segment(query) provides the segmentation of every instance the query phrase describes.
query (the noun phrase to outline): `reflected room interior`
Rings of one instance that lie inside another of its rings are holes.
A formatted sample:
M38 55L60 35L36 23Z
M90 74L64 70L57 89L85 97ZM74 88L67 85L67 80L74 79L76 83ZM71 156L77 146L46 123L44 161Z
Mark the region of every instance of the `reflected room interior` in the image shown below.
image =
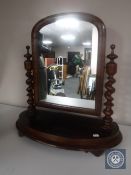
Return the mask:
M39 39L38 45L39 65L39 96L40 100L51 101L55 100L55 96L59 97L59 103L66 99L69 103L75 100L76 104L79 103L79 106L84 107L85 101L86 103L85 107L89 106L89 108L95 109L95 103L96 81L98 49L98 31L95 25L89 22L82 21L72 17L65 17L60 19L59 19L53 23L47 25L41 28L38 34L39 35L38 39Z

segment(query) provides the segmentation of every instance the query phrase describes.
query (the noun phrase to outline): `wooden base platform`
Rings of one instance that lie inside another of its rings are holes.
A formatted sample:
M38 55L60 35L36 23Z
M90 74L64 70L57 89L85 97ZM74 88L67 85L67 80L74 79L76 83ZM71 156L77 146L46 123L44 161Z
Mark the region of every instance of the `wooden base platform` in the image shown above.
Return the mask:
M115 122L113 122L112 127L110 131L104 130L103 127L104 122L103 122L102 118L95 117L81 116L67 113L63 113L45 110L46 111L40 110L36 110L33 116L27 111L25 111L20 114L19 118L16 123L16 126L19 132L20 137L21 136L26 136L34 140L52 145L54 145L61 148L75 150L82 150L86 152L90 152L94 154L95 156L99 156L107 149L115 146L121 142L122 138L122 136L118 126Z

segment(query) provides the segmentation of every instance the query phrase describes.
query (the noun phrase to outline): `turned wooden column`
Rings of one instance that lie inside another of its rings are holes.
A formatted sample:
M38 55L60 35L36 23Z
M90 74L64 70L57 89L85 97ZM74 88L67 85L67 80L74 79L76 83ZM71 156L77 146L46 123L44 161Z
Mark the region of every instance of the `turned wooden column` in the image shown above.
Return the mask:
M104 94L106 101L104 104L105 107L103 111L104 115L104 129L111 129L112 125L112 120L113 122L111 115L112 117L113 112L112 107L114 106L113 102L113 98L112 95L115 91L115 89L112 85L116 82L114 78L115 73L116 75L117 69L117 65L114 61L118 56L114 53L115 45L112 44L110 47L111 49L111 53L106 57L110 60L106 65L106 69L107 77L108 81L105 84L105 86L106 90Z
M26 73L27 78L26 82L27 86L27 90L26 88L27 92L28 100L27 99L28 106L28 110L30 114L33 114L35 109L34 100L34 90L33 81L33 77L32 62L32 54L31 56L29 49L30 51L30 46L26 46L27 53L23 56L27 59L24 63L25 68L27 72Z

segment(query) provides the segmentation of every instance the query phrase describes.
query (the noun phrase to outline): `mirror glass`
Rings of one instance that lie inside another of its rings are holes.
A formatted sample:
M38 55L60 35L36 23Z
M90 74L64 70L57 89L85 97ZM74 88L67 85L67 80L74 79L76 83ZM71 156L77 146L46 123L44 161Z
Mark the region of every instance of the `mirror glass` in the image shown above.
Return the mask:
M89 22L80 20L74 17L65 15L67 16L57 19L56 21L41 28L38 33L38 37L39 41L38 40L39 70L39 99L42 101L60 104L72 105L80 107L87 108L95 109L96 79L97 68L98 48L98 31L95 25Z

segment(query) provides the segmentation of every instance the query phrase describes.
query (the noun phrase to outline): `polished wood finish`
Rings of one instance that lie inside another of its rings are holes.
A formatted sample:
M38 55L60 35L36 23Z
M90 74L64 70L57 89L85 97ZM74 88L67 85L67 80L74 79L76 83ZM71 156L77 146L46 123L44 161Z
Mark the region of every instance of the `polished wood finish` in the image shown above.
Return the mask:
M103 110L104 116L105 114L104 119L104 123L105 121L104 128L107 129L111 129L112 123L112 118L111 116L113 113L112 107L114 106L113 101L112 103L113 99L112 95L115 91L115 88L112 86L115 82L114 75L116 74L117 70L117 65L114 61L118 56L114 53L115 45L111 45L111 53L106 57L110 60L106 65L106 72L108 76L107 78L108 80L105 84L105 86L106 90L104 94L106 101L104 104L105 105L105 109Z
M31 61L32 56L29 51L30 50L30 46L26 46L27 52L24 56L24 57L28 59L24 62L24 66L27 72L26 73L27 78L26 82L27 86L28 86L26 90L27 90L28 94L27 92L28 100L27 99L28 106L28 110L30 113L30 114L34 112L35 107L34 102L34 90L33 86L34 88L33 83L33 74L32 63L32 59Z
M117 70L117 66L114 60L118 57L114 53L115 46L111 44L111 53L107 56L110 60L106 67L106 72L108 76L108 81L105 85L106 90L105 95L106 100L105 104L104 114L104 118L100 117L101 105L97 106L96 103L96 108L95 112L90 109L79 108L75 108L71 106L65 106L59 105L53 106L53 104L40 102L38 98L38 79L39 81L38 72L38 63L36 46L37 42L37 31L44 25L46 25L54 21L60 15L54 15L54 16L46 18L37 23L33 29L32 36L32 45L33 57L29 52L30 47L26 46L27 52L24 56L28 59L25 62L26 75L28 78L26 82L28 86L27 90L28 94L27 93L28 98L27 103L29 104L28 109L20 114L19 118L16 123L17 128L20 136L24 135L36 141L42 142L62 148L66 149L77 150L82 150L86 152L91 152L96 156L100 156L105 150L113 147L120 143L122 139L122 136L117 123L113 122L111 115L113 114L112 105L113 107L112 99L113 101L112 94L115 90L112 85L115 81L113 76L114 76ZM99 53L102 57L98 62L98 69L102 68L102 70L98 70L97 74L100 78L97 77L97 86L96 93L100 93L98 99L96 95L97 103L99 102L101 103L102 95L103 76L104 52L101 51L101 54ZM95 16L86 15L82 13L73 13L82 19L87 20L94 24L100 21L93 17ZM102 44L105 40L105 38L98 37L104 40L100 45L104 51L105 46ZM97 116L89 115L90 114L98 114ZM99 28L99 22L96 26ZM32 56L33 60L30 60ZM40 106L43 107L41 110ZM99 79L100 85L98 82ZM100 30L102 32L104 30ZM102 66L99 65L102 64Z
M82 150L86 152L90 152L97 156L99 156L103 153L105 149L113 147L120 143L122 138L118 125L114 122L113 122L111 131L110 133L106 132L103 129L103 120L99 118L95 117L94 118L90 117L76 115L76 116L66 113L62 114L58 111L54 111L45 109L44 111L38 110L36 112L36 116L34 120L31 120L29 116L28 115L28 111L23 111L25 112L21 113L19 119L16 124L17 128L26 136L31 138L34 140L44 142L61 148L75 150ZM99 137L94 137L93 135L95 134L99 134Z
M102 111L101 110L102 103L103 87L104 72L105 58L105 47L106 33L106 29L104 24L102 20L95 16L87 13L77 12L73 12L75 13L63 13L50 16L43 19L36 23L32 30L32 35L31 33L32 41L32 51L33 65L33 69L35 73L34 75L34 79L35 99L35 104L38 106L49 108L60 109L64 111L70 111L89 114L94 115L100 116ZM39 96L39 90L38 85L39 81L38 62L39 53L38 49L39 39L39 32L41 28L45 26L54 22L59 19L59 18L68 16L68 15L76 17L78 19L89 22L93 24L97 27L98 31L98 60L97 64L96 89L95 108L95 109L82 108L76 107L78 108L72 106L64 105L59 105L56 103L49 103L42 101L40 101Z

